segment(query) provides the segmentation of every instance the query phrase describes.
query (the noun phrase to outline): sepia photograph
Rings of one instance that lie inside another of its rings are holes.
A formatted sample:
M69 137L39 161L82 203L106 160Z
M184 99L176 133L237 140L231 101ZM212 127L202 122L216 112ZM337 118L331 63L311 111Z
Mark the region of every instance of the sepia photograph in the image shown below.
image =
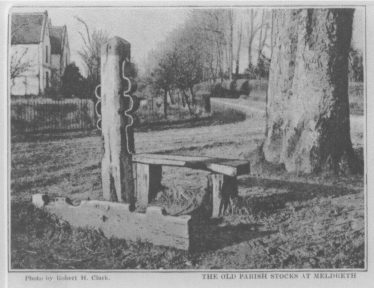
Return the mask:
M8 273L47 271L118 271L170 271L185 272L256 271L256 274L233 274L236 278L269 277L259 272L310 271L316 278L325 276L314 272L329 271L330 278L350 277L342 272L366 272L368 267L366 160L366 9L365 5L295 6L254 6L249 3L238 6L67 6L46 6L37 3L33 6L12 6L8 13L8 192ZM25 288L47 274L29 274L24 277Z

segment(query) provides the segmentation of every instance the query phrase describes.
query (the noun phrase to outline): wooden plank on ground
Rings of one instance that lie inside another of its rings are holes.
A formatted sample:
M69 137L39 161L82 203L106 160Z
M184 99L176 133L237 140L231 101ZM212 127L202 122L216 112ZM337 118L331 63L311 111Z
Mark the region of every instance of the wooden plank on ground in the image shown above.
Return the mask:
M165 215L161 207L148 207L145 213L130 212L129 208L129 204L115 202L91 200L89 201L82 201L79 206L74 206L68 203L67 198L59 197L51 200L47 195L37 194L33 196L33 202L37 207L45 209L51 213L64 220L69 222L73 227L86 227L96 229L100 229L106 237L114 237L134 241L148 241L156 245L160 245L174 247L179 249L188 250L190 245L190 241L189 228L191 216L187 215L179 216L178 217Z

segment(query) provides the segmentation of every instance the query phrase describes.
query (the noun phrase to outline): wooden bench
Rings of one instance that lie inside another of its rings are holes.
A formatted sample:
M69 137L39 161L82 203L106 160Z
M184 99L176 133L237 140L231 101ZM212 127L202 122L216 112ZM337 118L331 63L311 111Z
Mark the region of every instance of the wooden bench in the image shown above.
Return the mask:
M212 192L212 217L217 217L221 215L231 196L237 195L237 176L248 174L250 173L250 165L249 161L195 156L168 155L158 154L135 154L132 159L136 166L136 181L137 201L142 205L146 205L152 201L156 196L161 186L162 172L162 166L172 166L203 170L212 172L208 177L208 187Z

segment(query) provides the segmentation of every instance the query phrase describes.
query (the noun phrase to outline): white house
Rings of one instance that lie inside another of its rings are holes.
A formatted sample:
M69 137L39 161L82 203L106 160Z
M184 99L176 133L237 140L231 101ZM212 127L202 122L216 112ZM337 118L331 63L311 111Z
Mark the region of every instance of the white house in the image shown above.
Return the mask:
M52 76L53 80L54 78L60 85L60 79L64 72L66 67L70 62L70 51L68 37L67 30L66 26L50 26L50 32L51 54Z
M13 13L11 16L11 35L10 66L11 84L10 82L11 95L37 95L44 94L46 88L50 87L51 79L51 55L50 30L47 10L43 13Z

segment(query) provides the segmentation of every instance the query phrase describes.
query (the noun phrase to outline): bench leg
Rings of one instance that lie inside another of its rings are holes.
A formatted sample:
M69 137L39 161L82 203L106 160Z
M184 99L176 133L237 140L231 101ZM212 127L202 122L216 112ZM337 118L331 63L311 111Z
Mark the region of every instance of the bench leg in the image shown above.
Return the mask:
M137 199L139 205L144 206L148 205L152 200L156 197L157 193L161 187L162 171L162 165L153 165L137 163L136 167Z
M208 189L211 193L212 197L211 196L212 216L213 218L222 216L228 206L230 202L230 198L237 196L238 192L237 179L236 177L232 177L221 174L209 174L208 177Z

